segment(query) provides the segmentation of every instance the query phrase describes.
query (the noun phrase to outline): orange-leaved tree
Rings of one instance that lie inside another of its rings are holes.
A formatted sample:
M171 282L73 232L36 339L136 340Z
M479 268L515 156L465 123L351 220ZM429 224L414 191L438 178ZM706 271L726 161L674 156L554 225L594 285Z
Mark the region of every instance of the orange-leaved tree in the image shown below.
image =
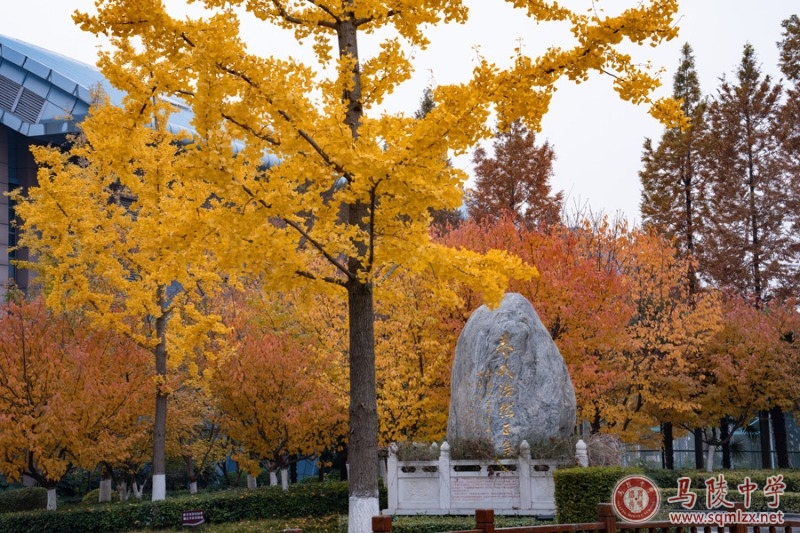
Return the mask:
M56 509L56 484L74 464L91 470L98 464L125 460L132 452L131 448L147 427L140 422L152 400L147 386L150 376L146 352L112 332L94 329L77 313L62 314L47 309L40 297L34 300L12 301L0 308L0 427L0 469L10 480L19 480L24 474L48 489L48 509Z
M498 302L509 276L532 276L505 254L492 252L482 257L432 244L428 231L431 210L457 208L466 174L446 163L450 151L461 154L491 133L487 124L493 107L505 125L522 116L528 128L537 130L560 77L583 81L591 73L612 72L619 96L637 103L647 101L658 80L618 47L626 43L655 45L676 35L676 0L638 2L614 15L580 12L546 1L513 2L518 17L528 17L532 23L556 21L571 27L573 41L563 47L548 47L537 58L518 47L512 65L504 71L483 58L459 82L435 88L436 107L423 118L382 110L383 101L413 75L412 49L426 49L430 25L467 22L469 12L463 0L386 2L378 0L322 0L311 2L284 2L272 0L205 0L193 3L193 18L171 15L161 0L107 0L96 3L96 13L76 17L85 29L107 36L114 49L99 64L110 81L141 101L179 93L194 112L195 143L185 148L195 161L178 180L213 185L207 206L216 212L221 250L234 262L280 288L306 281L334 284L348 301L350 394L350 532L368 532L371 516L378 513L377 451L378 437L374 340L375 286L397 267L419 272L433 262L449 274L482 286L490 302ZM241 19L251 16L277 30L287 30L300 46L306 44L313 58L303 63L294 49L261 57L239 35ZM678 103L662 101L653 107L653 115L673 118ZM264 153L273 154L281 163L265 168ZM309 268L318 257L328 262L323 270ZM233 138L245 142L241 150L232 148Z
M800 327L800 315L792 303L785 305L776 301L759 309L753 305L753 301L730 293L724 298L722 327L709 344L700 362L702 379L695 397L700 406L693 419L697 427L707 427L704 436L708 449L706 469L710 471L714 465L714 455L719 447L723 448L723 466L730 467L730 457L726 457L726 445L730 443L736 430L749 423L760 412L775 406L788 410L796 407L799 396L793 384L797 378L796 366L798 347L795 340Z
M583 219L570 226L553 226L544 232L519 227L510 216L490 225L465 224L443 237L446 242L482 250L497 248L507 250L538 266L540 276L532 280L512 281L511 288L527 297L532 302L568 364L578 402L579 418L589 421L593 432L611 431L628 440L652 437L650 428L658 423L656 414L666 409L672 413L685 413L696 407L687 394L691 389L690 372L703 345L718 326L716 300L711 296L688 300L681 284L688 270L669 242L654 234L630 228L624 221Z
M678 424L693 416L699 405L696 397L698 369L704 362L707 346L721 326L721 310L718 294L710 291L692 294L688 278L694 270L686 265L691 258L681 259L672 241L653 231L633 231L626 238L620 253L620 266L624 275L629 279L629 297L634 309L625 330L629 340L620 347L624 362L622 373L627 377L622 391L626 399L612 411L625 415L617 419L623 433L629 424L638 426L639 434L645 428L664 423Z
M269 315L259 313L259 307L242 308L242 298L236 298L240 307L236 313L226 313L231 319L231 353L220 361L214 372L211 386L220 414L221 430L243 449L233 457L250 476L257 476L261 470L261 461L285 468L293 456L320 456L324 450L335 448L338 440L345 431L346 404L336 386L340 357L313 349L314 338L293 336L291 332L276 331Z

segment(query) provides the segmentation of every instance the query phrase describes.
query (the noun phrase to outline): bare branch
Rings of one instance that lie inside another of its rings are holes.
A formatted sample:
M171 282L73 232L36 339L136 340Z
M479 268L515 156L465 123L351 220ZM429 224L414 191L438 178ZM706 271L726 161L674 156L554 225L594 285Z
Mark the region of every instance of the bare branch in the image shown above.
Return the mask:
M322 159L325 163L351 182L352 175L346 171L343 167L334 161L327 153L313 138L309 133L299 128L295 127L295 131L305 140ZM258 84L244 73L238 71L220 64L216 65L225 72L240 79L257 90L261 90ZM222 115L227 119L268 142L270 142L269 138L261 137L259 133L225 115ZM278 110L279 115L288 123L295 126L291 116L286 111ZM268 103L273 104L272 98L266 98ZM276 145L280 145L277 141L272 143Z
M319 280L344 287L346 283L340 279L334 278L329 276L325 276L321 277L305 271L301 271L297 270L295 274L300 275L299 276L314 280Z
M340 262L322 247L323 246L297 223L288 219L284 218L282 220L288 225L294 229L310 243L336 268L340 271L350 280L354 280L354 275Z
M267 134L256 131L255 129L248 125L223 112L221 113L222 117L229 121L258 138L274 146L280 146L280 141L274 138Z

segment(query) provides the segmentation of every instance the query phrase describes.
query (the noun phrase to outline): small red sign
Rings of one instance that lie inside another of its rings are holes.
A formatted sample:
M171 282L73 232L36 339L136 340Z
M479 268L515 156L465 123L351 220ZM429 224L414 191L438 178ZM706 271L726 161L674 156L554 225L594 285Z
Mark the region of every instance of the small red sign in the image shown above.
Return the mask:
M204 514L204 510L197 510L193 511L182 511L182 525L185 526L195 527L205 523Z
M660 509L660 494L658 488L653 481L642 475L632 475L624 478L617 483L612 494L612 505L615 512L621 520L634 523L648 522Z

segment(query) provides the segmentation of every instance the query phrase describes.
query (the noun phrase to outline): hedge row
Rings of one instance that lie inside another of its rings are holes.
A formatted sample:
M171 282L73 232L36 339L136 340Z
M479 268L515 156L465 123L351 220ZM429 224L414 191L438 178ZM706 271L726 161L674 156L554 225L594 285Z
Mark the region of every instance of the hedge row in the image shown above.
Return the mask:
M618 480L628 475L635 474L643 474L645 470L635 467L594 467L584 468L576 467L572 468L555 470L553 474L555 486L556 519L558 523L578 523L593 522L597 520L597 504L609 501L613 490Z
M392 521L392 533L439 533L443 531L469 530L476 526L475 516L393 516ZM495 527L519 527L541 525L545 523L532 517L519 517L495 515Z
M41 509L45 508L47 504L47 489L40 487L27 487L25 488L7 490L0 492L0 513Z
M115 504L102 504L89 507L82 506L51 512L44 511L16 513L0 515L0 530L5 533L20 532L95 532L122 531L133 529L180 528L182 511L203 510L208 523L220 523L277 518L321 517L333 514L348 514L348 490L346 482L327 482L293 485L287 493L276 487L266 487L253 490L221 491L209 494L171 498L157 502L127 502Z
M683 477L691 478L690 490L697 495L694 510L705 510L705 481L712 477L723 475L728 487L727 500L734 502L743 500L743 495L738 492L737 485L743 484L745 476L758 485L758 489L752 494L752 500L748 509L754 511L769 511L767 503L773 499L764 496L763 491L768 477L782 475L786 487L785 492L780 498L779 509L788 512L800 512L800 471L757 470L727 470L710 473L701 471L645 471L641 468L599 467L555 470L554 476L557 513L556 518L559 523L574 523L593 522L597 520L597 504L610 501L613 488L621 478L633 474L644 474L654 481L661 490L663 509L680 508L680 504L669 504L666 499L677 494L678 478Z

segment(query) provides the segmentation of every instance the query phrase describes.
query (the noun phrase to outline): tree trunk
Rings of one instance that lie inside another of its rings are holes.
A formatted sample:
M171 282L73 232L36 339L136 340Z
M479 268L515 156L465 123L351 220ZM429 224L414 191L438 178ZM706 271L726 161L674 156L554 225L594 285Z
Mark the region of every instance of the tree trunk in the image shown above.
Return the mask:
M776 406L770 410L770 416L772 423L773 438L775 445L777 460L777 467L780 469L790 468L786 423L784 413L780 407Z
M342 481L348 481L348 450L347 445L344 445L342 452L339 454L338 461L339 459L338 467L340 479Z
M770 436L770 430L769 411L759 411L759 427L761 451L761 466L765 469L772 469L772 460Z
M282 489L284 492L289 490L289 473L287 468L281 468L280 472L281 474L281 483Z
M183 457L186 467L186 473L189 484L190 494L197 494L197 481L198 477L195 470L193 457L189 455L184 455Z
M112 498L112 478L104 473L104 475L100 482L99 489L99 495L98 500L100 503L107 502L111 502Z
M46 507L48 511L55 511L57 508L57 499L56 488L55 487L47 489L47 507Z
M297 463L299 459L297 455L295 454L290 456L289 472L290 478L290 483L294 484L298 483L298 478Z
M371 285L352 280L348 284L350 332L350 405L349 409L350 425L348 450L349 470L349 519L348 533L368 533L371 529L371 517L379 514L378 493L378 426L375 373L373 291Z
M141 500L143 496L143 491L146 484L146 479L140 487L139 488L137 481L134 480L134 481L132 485L132 490L135 497L139 500Z
M720 420L720 438L722 445L722 469L732 469L730 444L731 438L729 428L728 419L724 417Z
M704 468L703 439L704 435L704 430L701 428L694 428L694 450L696 469L699 470L703 470Z
M270 486L277 486L278 484L277 474L276 470L270 469L269 472L269 480Z
M717 445L712 444L708 445L707 455L706 468L706 472L713 472L714 459Z
M674 456L673 433L673 427L671 422L664 422L662 425L663 449L663 467L668 470L674 470Z
M119 482L118 486L118 490L120 502L124 502L128 501L131 492L126 481L124 479Z
M153 464L152 501L164 500L166 496L166 430L167 408L167 397L163 383L158 383L157 388L155 407L153 448ZM159 380L165 382L167 377L167 362L166 333L167 315L163 314L156 319L156 333L160 343L154 349L156 373Z
M252 489L257 489L257 479L256 477L249 474L247 476L247 489L253 490Z

